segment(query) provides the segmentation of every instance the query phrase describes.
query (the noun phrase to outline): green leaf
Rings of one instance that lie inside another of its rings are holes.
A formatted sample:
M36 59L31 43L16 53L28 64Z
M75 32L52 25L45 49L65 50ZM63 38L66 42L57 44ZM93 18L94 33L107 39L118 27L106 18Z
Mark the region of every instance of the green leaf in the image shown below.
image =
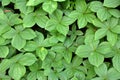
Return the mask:
M70 50L65 50L67 51L64 51L64 58L69 64L71 62L72 56L72 52L68 51Z
M102 38L106 35L107 31L105 28L101 28L103 29L98 29L95 33L95 40L98 40Z
M54 20L48 20L45 26L45 29L49 31L51 31L55 30L55 29L57 25L56 23L58 23Z
M45 1L42 6L43 10L44 10L50 14L52 14L57 8L57 2L53 1Z
M90 6L91 11L96 12L100 9L103 8L102 2L98 1L93 1L91 2L89 8Z
M93 65L97 67L98 67L102 64L104 60L104 56L99 53L95 52L91 53L91 54L88 58L89 62Z
M62 2L66 0L52 0L55 1Z
M27 29L23 30L21 33L20 31L20 35L22 38L27 40L34 39L36 36L35 32L31 29Z
M47 80L47 78L42 71L38 71L37 74L37 79L40 80Z
M0 37L0 45L4 45L6 39L2 37Z
M47 48L46 50L43 46L42 48L38 48L36 51L37 56L43 61L46 57L48 53Z
M66 36L69 30L69 27L61 24L58 24L57 27L57 31L65 36Z
M112 15L117 18L120 18L120 11L116 9L110 9L109 11L111 15Z
M26 53L17 61L22 65L29 66L33 64L33 62L34 64L37 59L34 54L30 53Z
M23 77L25 75L26 69L24 66L18 63L16 63L10 67L9 74L14 80L20 80L22 76Z
M108 31L107 34L107 39L110 43L113 47L117 41L117 34L114 33L110 31Z
M39 45L41 45L43 43L44 37L42 33L41 32L37 32L36 30L36 33L37 37L33 40Z
M113 58L112 60L114 68L120 72L120 66L119 68L120 64L120 54L116 54Z
M36 17L35 20L35 21L39 27L44 28L45 28L45 24L47 23L48 19L48 17L43 15L40 15Z
M112 27L111 31L115 33L120 34L120 25L116 25L118 26Z
M92 23L93 20L97 18L96 17L94 14L90 13L89 14L85 14L85 19L86 17L87 22Z
M13 63L16 63L23 55L23 53L19 53L21 54L18 54L14 56L10 59Z
M28 41L24 47L24 50L27 51L35 51L38 46L38 44L36 42L32 41Z
M71 80L77 80L79 79L74 76Z
M22 22L22 20L20 19L18 14L13 14L15 15L11 15L10 14L9 19L11 26L15 25L23 23Z
M0 46L0 58L6 58L6 56L7 56L9 52L9 48L6 46Z
M77 23L79 28L83 28L87 25L87 21L84 15L83 15L79 18L78 19Z
M97 13L98 18L102 21L104 21L110 18L111 16L111 15L106 8L102 8L98 10Z
M12 46L19 50L23 48L25 46L26 42L26 40L25 40L18 34L16 34L13 38L11 44L12 42Z
M103 76L107 75L107 68L106 64L102 63L104 64L102 64L98 67L96 67L94 68L97 75L99 75L101 77L105 77Z
M62 18L62 22L61 23L67 26L72 24L72 23L76 20L67 16L65 16Z
M110 68L107 75L109 80L119 80L120 78L120 72L119 72L115 69L114 68Z
M106 42L102 42L97 49L97 52L104 54L110 54L112 52L112 48L110 44L111 43Z
M76 50L76 52L75 52L79 57L83 58L84 57L88 57L92 51L91 47L87 45L80 45Z
M8 59L4 59L0 64L0 73L3 73L4 72L11 66L12 62L12 61Z
M33 13L29 13L31 14L26 14L23 19L23 25L26 29L26 27L32 27L35 23L34 17L35 19L35 17Z
M33 72L38 71L40 69L42 64L40 63L43 61L36 61L35 63L29 66L30 71Z
M27 0L13 0L15 4L15 6L14 4L15 9L19 9L21 13L27 14L31 12L33 12L34 8L32 7L27 7L26 4Z
M83 12L87 9L87 5L85 0L79 0L81 1L77 0L76 1L75 6L77 10L78 10L82 12Z
M2 35L2 37L6 39L10 39L14 37L16 33L16 32L12 27L10 30Z
M2 6L5 6L9 4L10 2L10 0L2 0Z
M29 6L35 6L45 1L43 0L29 0L26 5Z
M99 19L95 19L92 21L93 25L95 25L97 27L103 28L101 27L105 27L107 26L103 24L105 23L102 23Z
M92 79L90 80L103 80L103 78L101 77L97 77Z
M107 7L114 8L120 5L120 0L104 0L104 1L103 5Z
M52 19L56 21L56 22L60 22L61 21L63 16L63 12L60 10L58 9L53 12L53 13L49 15L50 17L50 19Z
M34 72L30 72L27 76L27 80L36 80L37 78L37 72L36 71Z

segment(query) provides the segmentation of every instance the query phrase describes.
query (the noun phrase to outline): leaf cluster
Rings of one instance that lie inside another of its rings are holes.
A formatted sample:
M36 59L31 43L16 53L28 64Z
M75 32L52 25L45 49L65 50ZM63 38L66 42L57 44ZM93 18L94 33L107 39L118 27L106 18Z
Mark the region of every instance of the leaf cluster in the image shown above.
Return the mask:
M1 5L0 8L0 80L120 80L120 0L0 0Z

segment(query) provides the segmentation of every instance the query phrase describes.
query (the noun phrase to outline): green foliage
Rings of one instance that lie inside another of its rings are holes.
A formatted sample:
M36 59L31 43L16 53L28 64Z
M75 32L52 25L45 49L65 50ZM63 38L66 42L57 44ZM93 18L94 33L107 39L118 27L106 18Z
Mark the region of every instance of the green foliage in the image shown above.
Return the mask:
M0 5L1 3L0 10L0 80L120 80L120 9L120 0L0 0Z

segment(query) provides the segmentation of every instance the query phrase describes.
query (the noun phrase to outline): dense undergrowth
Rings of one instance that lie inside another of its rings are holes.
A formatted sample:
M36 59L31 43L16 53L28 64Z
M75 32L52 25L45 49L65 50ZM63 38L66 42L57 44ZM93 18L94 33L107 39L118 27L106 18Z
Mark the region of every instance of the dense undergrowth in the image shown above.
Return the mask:
M120 80L120 0L0 0L1 5L0 10L0 80Z

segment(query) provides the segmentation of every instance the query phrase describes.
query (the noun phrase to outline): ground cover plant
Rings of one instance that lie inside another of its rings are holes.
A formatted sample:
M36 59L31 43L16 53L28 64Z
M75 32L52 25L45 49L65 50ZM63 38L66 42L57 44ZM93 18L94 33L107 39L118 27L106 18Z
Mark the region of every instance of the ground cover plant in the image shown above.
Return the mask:
M120 0L0 0L0 58L0 80L120 80Z

